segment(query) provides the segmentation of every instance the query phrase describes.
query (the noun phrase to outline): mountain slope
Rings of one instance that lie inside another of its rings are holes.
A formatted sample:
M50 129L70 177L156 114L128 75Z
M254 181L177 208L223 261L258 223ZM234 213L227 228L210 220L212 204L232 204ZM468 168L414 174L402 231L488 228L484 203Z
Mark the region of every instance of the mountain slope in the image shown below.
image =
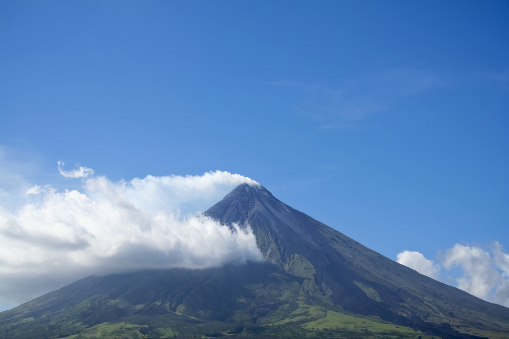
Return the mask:
M241 185L204 213L226 225L238 224L242 227L251 227L266 261L199 270L181 269L155 270L86 278L0 314L0 338L43 338L66 337L76 339L102 337L140 338L145 333L149 338L221 336L252 338L309 338L316 337L427 338L431 335L447 338L509 338L509 309L483 301L464 292L431 279L374 252L337 231L282 203L262 186Z
M0 337L11 338L17 336L25 338L46 337L74 333L77 328L83 329L106 322L116 322L120 320L138 324L146 324L161 317L173 328L178 324L202 324L204 319L209 322L227 322L250 326L254 326L258 319L270 312L287 306L289 300L302 293L300 287L302 280L284 272L274 265L267 263L248 263L244 265L228 265L218 268L195 270L186 269L152 270L123 274L115 274L103 277L87 277L56 291L0 314Z
M205 214L225 224L235 223L252 228L256 236L258 245L267 260L273 262L289 273L310 279L309 288L311 292L325 296L335 304L355 313L378 316L382 319L393 323L421 329L441 335L447 333L454 335L456 331L475 333L480 335L499 332L509 334L509 309L504 307L486 302L460 290L441 283L420 274L365 247L337 231L288 206L273 197L271 193L261 186L252 186L245 184L237 187L220 202L208 210Z

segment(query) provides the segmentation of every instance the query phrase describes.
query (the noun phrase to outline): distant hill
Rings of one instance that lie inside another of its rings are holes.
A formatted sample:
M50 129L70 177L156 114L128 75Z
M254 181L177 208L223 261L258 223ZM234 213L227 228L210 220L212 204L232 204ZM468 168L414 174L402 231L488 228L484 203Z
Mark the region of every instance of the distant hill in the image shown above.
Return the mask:
M172 338L235 337L250 338L430 338L509 338L509 309L477 298L460 290L433 280L376 253L335 230L282 203L263 187L244 184L239 186L205 213L225 225L238 224L252 229L266 262L223 266L218 268L198 270L183 269L153 270L100 277L88 277L0 314L0 338Z

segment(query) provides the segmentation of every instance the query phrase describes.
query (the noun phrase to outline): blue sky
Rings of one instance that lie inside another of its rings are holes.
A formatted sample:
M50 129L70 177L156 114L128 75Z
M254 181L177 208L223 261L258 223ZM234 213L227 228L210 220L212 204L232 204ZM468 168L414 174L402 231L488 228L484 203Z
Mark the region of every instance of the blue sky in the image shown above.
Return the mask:
M113 181L151 176L198 175L217 170L240 174L258 181L281 200L392 259L405 250L418 251L432 261L456 244L489 248L495 241L509 249L509 3L505 1L391 1L324 1L317 3L302 1L107 1L0 1L0 142L4 192L16 191L14 173L34 185L51 185L60 190L81 187L79 182L66 180L57 170L57 161L64 161L69 170L80 164Z

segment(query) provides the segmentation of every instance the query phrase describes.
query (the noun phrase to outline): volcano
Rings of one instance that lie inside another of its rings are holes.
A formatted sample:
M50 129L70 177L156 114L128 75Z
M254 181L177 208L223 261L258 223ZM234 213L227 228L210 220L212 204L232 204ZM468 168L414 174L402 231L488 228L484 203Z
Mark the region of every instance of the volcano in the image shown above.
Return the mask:
M184 269L150 270L130 273L88 277L0 314L0 338L88 338L99 337L122 338L220 337L265 338L269 337L290 338L334 337L339 338L509 338L509 309L484 301L465 292L422 275L367 248L341 233L286 205L260 185L241 184L204 214L235 230L234 224L252 229L265 261L242 264L229 264L216 268L197 270Z

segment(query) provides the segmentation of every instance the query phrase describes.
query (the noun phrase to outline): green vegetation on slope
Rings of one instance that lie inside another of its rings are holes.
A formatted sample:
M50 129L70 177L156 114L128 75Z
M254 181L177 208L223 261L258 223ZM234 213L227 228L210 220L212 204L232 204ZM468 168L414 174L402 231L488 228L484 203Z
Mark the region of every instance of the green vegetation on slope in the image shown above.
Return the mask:
M504 307L490 304L458 290L435 281L379 255L340 233L281 203L264 189L240 186L206 213L225 224L237 223L251 226L267 262L232 265L200 270L181 269L155 270L86 278L6 312L0 313L0 338L37 339L61 337L78 338L139 338L143 335L152 338L168 338L175 336L182 338L228 337L257 338L425 338L424 333L446 338L473 339L473 335L502 339L509 330L509 311Z
M366 317L361 317L353 316L329 310L324 317L314 321L306 323L303 327L307 329L316 329L320 330L335 329L352 332L370 333L370 335L385 335L389 337L396 337L403 336L409 338L417 338L420 336L423 338L428 338L428 336L424 336L422 332L411 329L407 327L394 325L390 323L377 321Z
M93 339L97 338L114 339L131 339L180 338L215 338L219 337L228 338L323 338L382 338L386 339L413 338L431 339L436 338L411 329L365 318L352 316L333 311L327 311L312 306L308 308L311 316L323 315L320 319L303 323L300 327L294 324L237 328L227 324L208 324L195 324L191 328L182 323L174 324L174 328L164 327L156 327L155 323L148 325L129 324L124 322L118 323L102 323L83 330L76 334L59 338L70 339ZM297 320L294 316L291 320Z

